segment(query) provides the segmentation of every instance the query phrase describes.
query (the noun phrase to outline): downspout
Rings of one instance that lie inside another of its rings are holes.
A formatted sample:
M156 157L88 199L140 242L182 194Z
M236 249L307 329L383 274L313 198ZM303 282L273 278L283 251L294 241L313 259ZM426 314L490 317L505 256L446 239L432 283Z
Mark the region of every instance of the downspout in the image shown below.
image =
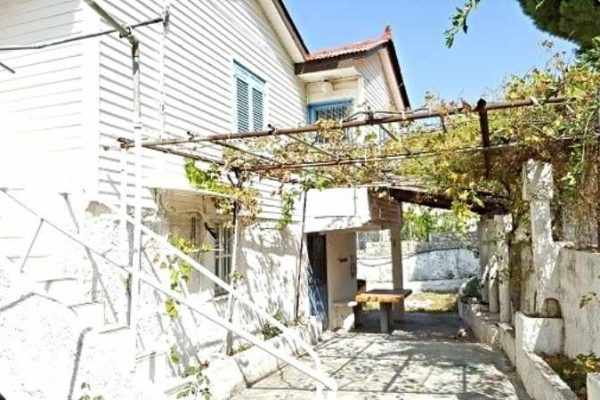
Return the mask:
M130 296L129 327L135 331L137 318L137 308L139 292L139 277L141 266L141 233L142 211L141 199L142 185L141 179L142 167L142 125L141 102L140 59L140 43L130 27L124 26L93 0L84 0L101 18L118 32L121 38L125 38L129 43L131 47L133 90L133 125L135 170L134 219L135 223L133 227L133 245L132 270L130 286ZM122 154L123 168L121 203L123 207L122 212L127 215L127 161L126 154ZM125 222L122 229L126 230Z

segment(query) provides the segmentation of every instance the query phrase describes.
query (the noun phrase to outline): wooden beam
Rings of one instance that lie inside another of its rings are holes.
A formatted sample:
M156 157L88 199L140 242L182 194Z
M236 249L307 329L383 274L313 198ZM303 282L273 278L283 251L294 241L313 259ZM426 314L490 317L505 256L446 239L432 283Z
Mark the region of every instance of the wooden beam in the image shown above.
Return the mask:
M448 209L448 210L452 208L453 199L445 195L429 193L421 191L414 191L409 189L387 188L390 194L396 201L404 203L410 203L435 208ZM506 214L508 209L505 203L502 199L495 198L488 195L479 194L483 201L484 205L483 207L475 205L472 209L472 211L478 214L483 215Z

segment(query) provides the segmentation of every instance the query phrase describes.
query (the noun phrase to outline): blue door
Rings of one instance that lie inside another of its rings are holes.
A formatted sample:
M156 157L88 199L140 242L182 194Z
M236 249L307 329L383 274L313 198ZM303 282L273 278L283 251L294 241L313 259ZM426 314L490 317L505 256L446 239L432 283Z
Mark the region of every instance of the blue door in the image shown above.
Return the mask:
M327 279L326 236L316 233L307 234L307 247L309 260L308 277L311 315L315 316L322 321L324 330L328 328L328 304Z

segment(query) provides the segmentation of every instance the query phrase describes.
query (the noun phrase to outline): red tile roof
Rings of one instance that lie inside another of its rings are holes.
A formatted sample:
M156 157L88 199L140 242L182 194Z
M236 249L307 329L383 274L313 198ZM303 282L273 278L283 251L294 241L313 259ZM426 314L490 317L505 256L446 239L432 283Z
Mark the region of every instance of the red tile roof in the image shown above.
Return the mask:
M320 60L350 55L356 55L368 52L392 41L392 31L390 26L387 26L384 31L383 35L375 39L370 39L346 45L336 48L325 49L310 53L307 58L308 61Z

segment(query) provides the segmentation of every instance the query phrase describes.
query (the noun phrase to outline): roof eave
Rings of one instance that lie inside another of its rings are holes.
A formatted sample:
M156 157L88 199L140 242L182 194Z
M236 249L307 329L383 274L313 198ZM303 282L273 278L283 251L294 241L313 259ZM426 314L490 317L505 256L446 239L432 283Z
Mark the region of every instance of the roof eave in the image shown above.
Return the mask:
M385 44L388 50L396 78L398 83L398 89L399 89L403 104L406 109L411 109L409 98L404 79L399 61L397 55L395 47L392 39Z
M388 51L395 77L398 84L398 88L403 104L406 109L410 109L410 101L395 48L391 39L368 50L363 50L356 52L349 52L345 54L319 59L308 60L301 63L296 63L295 70L297 75L328 70L338 69L340 61L351 59L361 59L369 57L374 54L383 49Z
M278 12L287 29L301 53L305 61L307 59L309 52L308 48L301 35L299 30L297 26L293 20L289 11L285 5L283 0L272 0L274 5Z

